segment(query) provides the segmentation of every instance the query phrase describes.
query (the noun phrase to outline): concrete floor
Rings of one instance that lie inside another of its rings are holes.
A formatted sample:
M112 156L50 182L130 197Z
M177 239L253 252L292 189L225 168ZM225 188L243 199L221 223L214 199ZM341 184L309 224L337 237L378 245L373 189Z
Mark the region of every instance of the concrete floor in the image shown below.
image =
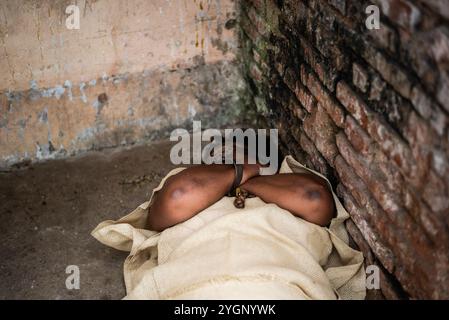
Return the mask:
M86 153L84 155L64 160L54 160L18 168L10 172L0 172L0 299L120 299L126 294L123 279L123 263L128 253L109 248L94 240L90 233L99 222L109 219L116 219L128 213L149 198L151 191L170 170L174 168L169 158L171 142L165 141L148 145ZM70 265L77 265L80 270L80 290L68 290L65 283L68 276L65 268ZM370 290L366 299L381 299L377 290Z
M127 254L104 246L93 238L90 233L97 224L103 220L120 218L148 199L151 191L168 171L174 167L169 160L170 142L160 142L151 145L89 153L71 159L50 161L7 172L0 173L0 299L119 299L125 295L123 276L123 263ZM80 290L67 290L65 283L68 276L65 272L68 265L77 265L80 270Z

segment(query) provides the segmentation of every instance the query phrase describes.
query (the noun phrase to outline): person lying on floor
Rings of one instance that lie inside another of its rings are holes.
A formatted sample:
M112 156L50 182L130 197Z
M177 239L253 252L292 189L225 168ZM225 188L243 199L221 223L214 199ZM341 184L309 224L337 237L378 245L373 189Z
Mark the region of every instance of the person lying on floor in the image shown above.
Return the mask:
M236 181L236 169L234 165L218 164L211 165L200 165L188 168L168 179L161 190L156 194L148 216L148 226L149 230L161 231L189 219L230 193L233 186L258 197L266 203L272 203L305 220L323 227L328 225L334 216L335 208L332 195L326 182L318 176L307 173L297 173L279 174L264 176L259 175L260 164L247 164L241 165L242 174L241 181Z
M114 248L131 252L123 265L127 299L365 299L365 277L362 254L348 246L348 238L344 222L349 216L333 192L328 181L316 172L303 166L290 156L286 156L278 173L270 176L259 176L260 165L245 164L241 166L213 164L173 169L153 192L151 198L126 216L116 221L107 220L99 224L91 234L99 241ZM244 205L238 201L242 193L253 195L244 200ZM238 198L226 196L235 190Z

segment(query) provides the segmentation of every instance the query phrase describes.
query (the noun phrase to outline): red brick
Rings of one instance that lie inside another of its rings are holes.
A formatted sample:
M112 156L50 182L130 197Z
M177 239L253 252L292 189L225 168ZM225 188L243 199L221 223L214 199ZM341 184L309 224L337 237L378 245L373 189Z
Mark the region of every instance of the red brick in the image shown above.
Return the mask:
M418 227L411 218L406 210L402 206L402 202L399 194L394 190L389 189L388 182L390 177L384 176L382 172L374 162L359 156L351 146L344 135L340 133L337 136L337 145L341 155L354 170L357 175L363 180L370 193L388 215L393 222L408 232L415 232L416 234L415 238L421 243L426 243L427 240Z
M311 167L317 170L322 173L328 172L328 166L325 160L316 148L312 141L308 138L306 134L297 128L292 128L293 133L296 140L300 145L305 152L309 155L311 162L312 166Z
M267 24L262 17L260 17L254 8L250 8L248 12L248 15L250 19L254 25L258 33L263 36L267 36L270 32L270 28Z
M299 82L297 82L296 85L295 94L298 99L306 110L310 113L316 108L317 104L317 102L315 98L310 94L309 90L305 87Z
M344 126L344 112L342 108L338 103L323 86L319 81L316 76L312 73L311 73L306 76L307 82L306 86L312 94L317 100L326 110L337 126L342 127Z
M363 56L370 65L379 72L384 79L397 91L405 98L410 99L412 87L412 83L409 76L406 72L395 63L387 58L384 54L368 46L364 52L363 50Z
M365 259L365 264L373 264L376 258L369 245L365 239L362 233L351 218L345 221L345 226L349 235L350 235L349 244L350 247L362 252ZM340 194L337 188L338 194ZM340 187L341 183L340 185L336 188Z
M382 150L401 170L407 177L415 179L420 179L425 173L417 171L411 151L398 135L390 128L380 116L372 111L366 104L345 82L342 81L337 84L337 97L340 101L359 123L364 130L378 143Z
M322 59L327 65L333 67L326 67L330 71L334 70L340 72L346 70L349 66L350 62L348 56L344 50L338 46L341 45L335 35L334 27L330 29L319 25L314 31L315 36L315 40L314 45L317 49L326 59Z
M449 28L446 24L446 26L441 26L435 29L432 35L433 41L432 45L430 49L432 57L437 64L441 66L442 70L449 62Z
M381 8L383 13L394 23L398 25L406 30L410 32L414 31L421 20L421 13L418 7L415 6L411 1L405 0L378 0L375 2L380 2Z
M412 89L411 96L411 100L414 106L417 110L425 119L429 119L432 113L432 102L430 98L426 95L421 87L417 86L416 86Z
M339 154L335 159L334 163L336 171L341 181L348 190L356 200L359 205L363 207L367 205L370 200L370 194L367 188L363 182L354 172L354 171Z
M258 82L262 81L263 77L262 71L261 71L257 65L253 63L250 67L250 74L254 80Z
M448 156L443 150L439 149L433 149L432 152L432 160L431 165L433 169L440 177L449 177L449 161Z
M389 213L394 218L400 218L394 214L396 214L400 211L399 202L389 191L386 187L386 183L385 178L379 169L368 159L368 161L358 155L357 153L352 147L344 134L340 133L336 137L336 142L341 155L349 165L353 168L355 172L365 183L368 188L385 211Z
M261 14L264 14L266 10L265 9L265 0L248 0L248 1L252 6L258 10L258 12L261 12Z
M259 35L255 27L249 20L250 19L242 19L241 24L240 26L248 38L254 42L257 42L259 38Z
M367 155L369 151L370 145L372 144L372 140L370 138L366 133L360 126L349 114L346 118L344 131L346 135L354 148L363 155Z
M439 246L448 247L449 245L449 235L447 231L447 227L445 226L444 217L443 218L439 215L432 212L424 203L418 202L415 204L420 215L417 218L418 223L423 227L426 233L433 241L435 245Z
M368 127L369 123L375 116L374 112L371 111L366 105L345 82L341 81L337 84L337 90L336 94L337 98L342 104L352 115L359 123L365 131L368 131Z
M302 121L304 120L306 116L306 112L302 107L299 102L295 97L293 94L291 95L290 95L286 103L286 105L295 117Z
M302 64L300 68L300 77L301 81L304 86L307 86L309 72L308 67L304 64Z
M283 78L284 82L289 88L291 91L295 92L297 87L297 84L299 73L297 77L297 75L292 68L288 68L288 67L284 69L284 74ZM279 69L278 72L280 71Z
M382 98L386 87L386 83L378 76L374 75L372 80L371 83L371 87L369 95L369 100L380 101Z
M448 121L448 117L444 113L432 100L424 91L422 87L418 86L415 86L412 91L411 99L412 103L421 116L425 119L428 120L433 129L441 136L445 133Z
M437 95L437 99L440 104L444 107L447 112L449 112L449 72L447 71L441 73L439 78L437 90L438 90Z
M367 222L368 214L366 210L357 206L354 200L350 194L343 190L343 196L345 208L347 209L350 214L352 219L357 227L360 231L363 236L363 240L365 240L370 248L378 259L382 262L382 264L389 272L393 272L394 268L394 255L391 250L387 247L377 235L377 231L372 228ZM358 245L359 243L362 241L358 241Z
M354 172L354 171L341 156L337 156L335 162L335 168L342 184L344 185L346 189L356 201L356 206L365 209L367 214L365 218L377 231L382 237L386 244L393 248L400 241L400 237L396 233L396 229L386 214L380 207L378 203L373 199L369 191L364 183Z
M445 185L442 179L436 175L433 171L431 171L426 180L425 187L423 191L423 198L429 206L434 212L441 212L449 209L449 199Z
M337 74L329 68L323 64L323 58L317 50L311 45L309 43L304 37L300 37L300 45L303 50L303 54L306 62L313 70L317 75L321 82L325 85L327 89L333 91L335 86L335 82L337 78Z
M429 167L430 157L430 152L432 144L437 140L437 135L435 131L431 128L428 122L423 119L415 112L411 111L408 117L407 121L407 125L403 131L403 135L411 147L412 152L414 157L417 161L416 166L421 167L420 170L427 173Z
M374 40L377 45L386 50L392 53L396 53L397 49L397 45L398 41L397 36L394 29L389 27L389 26L384 23L380 22L380 28L378 29L369 30L368 32L370 37Z
M335 138L336 128L332 121L328 115L318 103L318 107L309 115L304 119L304 130L308 136L314 143L316 147L331 166L333 165L333 161L337 153L337 148L335 144Z
M369 76L367 72L360 64L356 63L354 63L352 67L353 83L353 84L363 92L365 93L367 91L369 84Z
M437 13L443 16L447 19L449 19L449 7L446 0L426 0L425 3L430 7Z
M380 118L376 117L375 121L370 124L368 131L371 136L377 141L383 151L400 169L409 180L409 181L414 183L414 185L419 184L419 180L423 178L425 172L418 171L415 161L409 148L397 134Z

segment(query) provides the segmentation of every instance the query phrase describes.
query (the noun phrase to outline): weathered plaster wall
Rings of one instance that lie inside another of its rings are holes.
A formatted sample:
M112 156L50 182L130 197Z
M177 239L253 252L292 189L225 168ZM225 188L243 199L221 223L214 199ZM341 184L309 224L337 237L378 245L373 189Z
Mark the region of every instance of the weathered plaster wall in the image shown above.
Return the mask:
M159 135L167 129L178 126L193 118L212 120L218 126L229 121L227 115L238 116L244 84L241 80L235 60L236 38L234 34L236 12L233 0L128 0L74 0L3 0L0 4L0 168L19 162L67 155L84 150L137 142ZM66 7L71 4L79 5L81 15L79 31L66 28Z

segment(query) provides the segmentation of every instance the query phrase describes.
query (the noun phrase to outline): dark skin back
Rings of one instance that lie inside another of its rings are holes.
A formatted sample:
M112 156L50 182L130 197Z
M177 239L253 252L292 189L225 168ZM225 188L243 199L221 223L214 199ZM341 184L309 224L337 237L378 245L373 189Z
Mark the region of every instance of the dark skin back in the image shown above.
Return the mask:
M229 190L233 184L235 172L233 165L217 164L201 165L190 167L175 175L168 178L162 189L154 195L154 200L148 216L148 229L156 231L161 231L189 219L221 199ZM310 174L296 173L278 174L267 176L259 176L259 164L245 164L240 187L257 196L267 203L273 203L295 215L309 222L322 226L327 226L335 214L335 207L332 195L325 181L317 176Z

